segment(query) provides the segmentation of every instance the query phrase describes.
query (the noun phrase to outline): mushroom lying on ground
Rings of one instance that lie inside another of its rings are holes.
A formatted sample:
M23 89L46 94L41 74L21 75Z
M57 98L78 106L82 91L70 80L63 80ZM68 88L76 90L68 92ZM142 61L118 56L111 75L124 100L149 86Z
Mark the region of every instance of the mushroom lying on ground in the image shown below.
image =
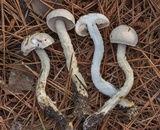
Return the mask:
M133 72L133 71L126 59L125 55L126 49L126 45L135 46L137 46L136 45L138 41L138 37L134 29L126 25L120 25L111 32L110 37L110 41L113 43L118 43L117 56L118 63L122 70L124 71L126 78L125 82L123 86L112 98L107 101L99 111L93 114L88 117L87 118L84 123L84 130L91 129L91 128L96 126L106 115L111 110L117 105L119 101L127 95L132 87L134 79Z
M68 70L71 70L71 75L72 79L76 86L75 102L76 104L75 113L78 114L79 117L83 117L85 115L89 115L90 113L90 108L88 104L87 105L88 94L86 90L87 86L84 79L79 71L79 69L77 65L77 61L75 55L75 53L73 47L71 43L71 40L67 32L67 30L71 30L75 25L75 20L72 14L68 11L64 9L58 9L54 10L47 15L47 24L50 29L54 32L57 33L61 42L66 60L66 62Z
M53 43L54 43L54 39L52 37L45 33L40 33L38 32L30 36L27 36L23 41L21 45L21 50L23 54L25 56L33 50L35 50L37 54L40 59L41 63L41 72L37 82L36 89L36 94L37 100L41 108L44 109L47 114L54 119L61 125L62 129L67 130L71 130L73 129L71 124L67 119L57 108L55 104L46 94L45 90L47 78L49 74L50 68L50 60L47 54L43 49L47 47Z
M101 29L105 27L109 26L109 21L103 14L96 13L92 13L83 16L77 21L75 29L77 34L81 36L87 36L88 34L89 33L93 41L94 41L95 49L93 57L93 59L91 68L91 72L92 80L97 89L102 93L111 97L112 96L117 92L117 88L110 83L104 80L101 76L100 71L100 67L103 56L104 50L103 40L100 33L98 29ZM120 102L118 103L123 107L131 107L135 104L127 99L122 98Z

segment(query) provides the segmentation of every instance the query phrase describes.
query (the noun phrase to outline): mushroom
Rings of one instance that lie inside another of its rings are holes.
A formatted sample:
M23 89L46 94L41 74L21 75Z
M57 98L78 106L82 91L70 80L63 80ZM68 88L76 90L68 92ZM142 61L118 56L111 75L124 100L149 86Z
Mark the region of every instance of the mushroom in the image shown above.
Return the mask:
M126 76L126 80L124 85L127 85L129 90L130 88L131 90L131 88L133 84L134 78L133 71L126 59L125 52L126 54L126 46L128 45L132 46L136 46L137 42L138 42L138 38L137 34L134 29L129 26L125 25L121 25L112 30L111 34L110 35L110 39L111 43L116 43L118 44L117 55L117 60L119 65L124 72Z
M110 41L113 43L118 43L117 56L118 63L121 68L124 72L126 77L126 80L123 86L112 98L107 101L99 111L93 114L86 118L86 119L83 125L84 129L85 130L89 129L93 127L99 123L106 115L111 110L116 106L119 101L127 95L132 87L134 79L133 72L133 71L126 59L125 55L126 49L126 45L135 46L136 46L137 42L138 42L138 38L137 34L134 29L126 25L120 25L113 30L110 35ZM93 120L94 118L94 122Z
M104 14L94 13L90 13L90 14L80 17L76 24L75 30L78 35L83 36L87 36L89 33L94 43L95 47L94 56L93 54L93 59L91 67L91 74L92 80L94 84L99 91L105 95L107 95L111 97L117 92L117 88L110 83L104 80L101 76L100 71L100 67L103 56L104 50L103 40L99 31L99 29L102 29L110 25L108 24L110 23L106 16L102 15ZM131 107L135 104L127 99L123 99L123 97L120 102L119 101L120 106L125 107Z
M90 110L88 109L90 109L87 103L88 95L87 91L86 90L87 86L84 79L79 71L79 69L77 65L77 61L73 47L71 43L71 40L67 32L67 30L71 30L75 25L75 20L72 14L68 11L64 9L57 9L55 10L54 10L47 15L47 24L50 29L54 32L58 34L59 39L60 39L63 50L66 60L66 62L68 70L71 70L71 77L76 87L76 92L75 96L76 102L75 100L76 106L76 110L75 112L79 113L79 116L88 115L88 114Z
M41 63L41 72L38 79L36 86L36 94L37 100L41 108L44 109L47 114L53 118L61 125L62 129L68 130L72 130L72 127L71 122L68 122L67 118L59 111L55 104L47 95L45 91L46 84L47 78L49 74L50 68L50 60L47 54L43 49L54 43L54 39L49 35L45 33L40 33L38 32L32 35L27 36L23 41L21 45L21 50L23 54L23 55L27 56L32 50L35 50L36 53L40 59Z

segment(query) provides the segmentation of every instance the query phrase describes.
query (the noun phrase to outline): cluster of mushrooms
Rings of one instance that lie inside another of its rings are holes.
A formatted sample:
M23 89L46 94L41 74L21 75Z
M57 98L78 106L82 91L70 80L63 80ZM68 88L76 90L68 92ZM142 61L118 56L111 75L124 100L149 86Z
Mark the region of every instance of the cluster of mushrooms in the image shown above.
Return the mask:
M76 24L73 15L68 11L64 9L57 9L50 12L47 16L46 21L48 26L53 32L57 33L61 43L64 53L66 59L66 63L68 71L72 70L71 71L71 78L75 85L76 92L77 98L77 102L75 108L78 115L83 118L87 116L83 124L83 130L95 129L95 126L99 124L109 112L111 110L118 104L123 107L127 107L130 108L134 106L134 103L125 98L125 97L129 92L132 87L134 79L133 71L126 59L125 55L126 49L126 45L135 46L138 41L138 37L134 29L126 25L121 25L112 30L110 35L110 39L111 43L118 43L117 56L117 60L119 65L124 72L126 77L126 81L120 90L119 90L113 85L102 78L100 72L100 67L103 56L104 50L103 40L99 31L99 30L109 26L110 22L105 15L97 13L91 13L80 17ZM63 130L73 130L73 126L71 121L63 114L59 111L54 100L53 102L47 95L45 91L46 84L47 78L49 74L50 68L50 60L47 54L44 49L45 48L54 43L54 40L49 34L36 32L35 34L27 36L23 41L21 45L21 50L26 57L30 52L34 50L40 59L41 63L41 70L36 87L36 97L40 107L49 115L58 122ZM67 31L73 29L74 27L77 34L84 37L85 36L90 35L93 41L95 48L93 59L91 67L91 74L92 80L96 88L103 94L112 97L96 112L92 112L91 108L87 103L88 95L87 90L87 86L83 77L79 71L75 54L70 38Z

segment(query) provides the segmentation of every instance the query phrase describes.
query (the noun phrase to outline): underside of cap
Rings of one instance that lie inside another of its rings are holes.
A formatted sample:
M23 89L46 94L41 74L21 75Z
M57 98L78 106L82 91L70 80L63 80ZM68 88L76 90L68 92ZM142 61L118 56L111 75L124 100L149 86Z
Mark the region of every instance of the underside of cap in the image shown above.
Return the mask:
M54 32L56 32L56 26L55 28L56 22L56 20L62 20L65 24L67 30L69 30L73 29L75 25L75 21L74 17L68 10L62 9L56 9L52 11L47 15L46 21L49 28Z
M105 15L98 13L91 13L80 17L76 24L75 29L76 33L81 36L87 36L88 34L87 24L91 24L95 23L99 29L102 29L108 26L109 26L110 23L108 19Z
M43 49L54 43L54 39L49 35L45 33L41 33L37 32L32 35L27 36L23 41L21 45L21 51L22 51L24 55L28 55L28 52L29 54L32 50L37 49Z
M110 39L111 43L117 43L126 45L135 46L136 46L136 45L138 41L138 36L134 29L129 26L125 25L121 25L112 30L111 34L110 35Z

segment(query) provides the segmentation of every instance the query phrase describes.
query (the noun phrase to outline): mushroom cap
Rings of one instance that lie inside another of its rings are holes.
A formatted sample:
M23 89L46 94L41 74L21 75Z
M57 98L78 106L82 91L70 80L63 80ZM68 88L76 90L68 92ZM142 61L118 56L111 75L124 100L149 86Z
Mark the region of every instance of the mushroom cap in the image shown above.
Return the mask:
M37 32L32 35L27 36L23 41L21 45L21 50L24 56L25 54L25 56L28 55L32 50L37 49L43 49L47 47L53 43L54 43L54 39L49 35L45 33L41 33Z
M47 15L46 21L49 28L54 32L56 32L56 26L55 28L56 22L56 20L62 20L65 24L67 30L72 30L70 29L74 28L75 24L75 20L73 15L67 10L63 9L56 9L52 11Z
M109 26L110 23L108 19L105 15L98 13L90 13L86 15L80 17L76 24L75 29L76 33L81 36L86 36L90 33L88 33L87 25L89 24L93 24L95 23L99 29L102 29L108 26Z
M117 43L126 45L135 46L136 46L137 42L138 42L138 38L137 34L134 29L129 26L125 25L121 25L112 30L111 34L110 35L110 39L111 43Z

